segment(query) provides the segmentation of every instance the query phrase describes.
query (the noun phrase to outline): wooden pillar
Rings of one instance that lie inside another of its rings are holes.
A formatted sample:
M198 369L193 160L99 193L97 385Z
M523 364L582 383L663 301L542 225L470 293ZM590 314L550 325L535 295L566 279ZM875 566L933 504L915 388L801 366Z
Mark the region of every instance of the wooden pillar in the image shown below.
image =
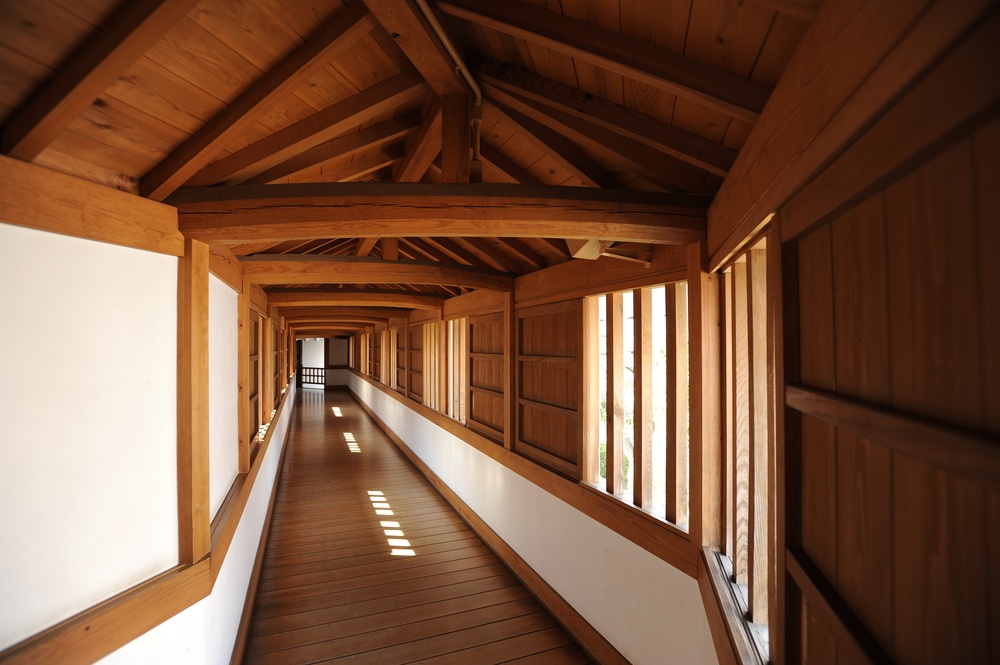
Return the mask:
M242 283L242 289L238 296L238 401L237 405L238 417L238 473L248 473L250 466L250 440L253 435L249 430L250 415L249 410L249 395L248 388L251 379L249 358L250 352L250 330L249 283L244 279Z
M504 425L504 445L509 451L514 449L517 436L517 389L516 374L517 362L516 325L514 293L510 291L505 294L503 314L503 357Z
M209 487L208 324L209 249L206 243L185 238L185 254L179 261L178 300L178 379L177 394L179 563L186 564L197 562L209 553L210 545L210 512Z
M607 398L606 490L609 494L618 495L623 491L623 441L624 407L622 397L623 375L622 359L623 355L623 301L621 293L611 293L606 296L607 372Z
M653 499L652 490L652 441L653 431L652 362L652 289L648 288L633 289L634 378L634 392L635 398L633 428L634 449L633 454L633 503L638 507L651 508Z
M471 160L471 110L468 95L446 95L441 98L442 108L442 145L441 149L442 183L459 183L466 184L470 182Z

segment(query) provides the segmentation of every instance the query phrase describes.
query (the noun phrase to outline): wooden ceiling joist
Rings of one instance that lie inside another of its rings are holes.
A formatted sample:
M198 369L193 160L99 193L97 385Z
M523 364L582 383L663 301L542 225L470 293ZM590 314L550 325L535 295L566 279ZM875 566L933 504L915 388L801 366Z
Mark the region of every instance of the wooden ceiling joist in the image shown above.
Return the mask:
M444 298L432 295L420 295L397 292L382 292L372 289L328 291L308 290L268 292L268 303L280 307L377 307L434 310L443 308Z
M627 242L686 244L704 237L708 197L682 194L654 194L619 190L496 184L442 185L383 183L310 183L293 185L199 188L179 191L169 202L178 208L180 230L193 239L238 244L269 240L328 238L333 236L374 237L446 236L450 237L595 238Z
M520 0L440 0L434 6L445 13L545 47L557 52L685 98L736 117L753 122L758 118L771 92L771 88L746 79L721 68L697 62L584 21L577 20Z
M488 267L473 253L466 249L457 242L448 238L439 237L437 238L423 238L428 244L438 248L449 256L451 260L477 267Z
M186 182L214 158L240 133L329 64L336 55L350 47L367 34L375 25L374 17L361 5L350 5L324 25L297 50L264 75L245 92L216 115L194 135L142 179L140 193L160 201Z
M312 178L313 181L339 183L358 181L370 175L392 166L402 159L402 146L392 145L372 153L357 158L347 157L334 163L323 166L321 175Z
M403 284L456 286L494 290L508 291L513 288L513 276L464 266L448 266L418 262L385 262L361 259L354 257L330 257L326 256L292 257L281 255L259 255L243 259L244 276L250 282L264 286L286 284Z
M378 240L378 237L367 237L365 238L360 238L355 254L360 257L368 256Z
M416 4L411 0L362 0L382 26L438 96L457 95L464 95L468 93L468 85L456 74L455 64L442 43Z
M407 315L409 310L387 307L363 306L293 306L277 305L279 313L289 319L305 317L340 317L345 319L350 318L358 319L358 317L365 318L385 319ZM269 301L270 306L275 304Z
M30 162L47 148L81 113L173 27L176 22L184 18L199 0L140 0L126 3L121 13L50 83L8 125L0 138L0 150L11 157Z
M489 98L490 105L503 116L523 131L526 137L530 140L542 151L554 159L590 187L609 189L616 189L618 184L613 177L596 164L574 143L542 122L534 119L494 98Z
M498 149L482 138L480 147L482 160L489 164L506 175L516 183L525 184L541 184L539 180L529 172L517 164Z
M519 96L566 113L579 121L595 124L700 168L724 177L728 174L736 157L736 151L656 120L646 115L519 67L484 58L477 63L476 74L481 81Z
M192 176L187 184L194 186L210 185L232 179L238 180L263 171L283 162L294 154L334 138L399 106L417 100L423 93L426 84L416 71L410 70L384 80L342 101L324 109L219 160L210 164Z
M333 160L404 137L418 126L419 120L415 114L406 114L354 132L348 133L297 154L277 165L244 181L240 184L266 184L311 168L317 165Z
M467 237L463 240L481 253L488 256L505 270L519 275L527 272L526 265L509 254L501 247L495 239L478 237Z
M430 165L440 152L442 141L442 110L440 100L435 97L426 104L422 115L423 119L417 131L411 135L407 141L404 156L394 167L393 178L396 182L419 182Z
M579 118L575 118L564 112L521 97L505 90L487 84L483 87L490 95L489 100L492 105L506 109L508 113L515 113L553 131L595 154L601 155L617 163L628 163L641 175L666 191L680 190L701 194L714 193L714 189L705 182L705 173L666 154L600 126Z

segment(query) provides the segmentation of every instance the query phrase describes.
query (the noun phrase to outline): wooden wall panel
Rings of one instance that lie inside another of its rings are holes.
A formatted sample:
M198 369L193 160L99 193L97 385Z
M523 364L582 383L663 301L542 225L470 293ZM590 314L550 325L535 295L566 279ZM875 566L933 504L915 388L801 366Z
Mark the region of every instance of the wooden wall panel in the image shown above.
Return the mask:
M986 156L997 148L1000 122L996 119L968 138L956 143L797 241L801 385L853 399L864 408L887 409L956 430L979 432L997 442L996 396L990 385L1000 370L996 344L1000 291L987 272L998 241L996 168ZM791 609L788 617L800 617L789 642L801 645L801 659L808 662L848 662L851 651L840 638L844 623L862 642L871 637L870 657L882 650L897 663L993 663L1000 655L1000 583L995 564L1000 547L995 533L1000 502L994 485L963 477L891 449L892 440L877 440L804 414L799 440L786 439L786 446L798 446L801 493L788 499L797 503L800 523L788 526L788 534L801 533L800 542L791 542L831 586L831 604L843 603L839 621L811 611L806 601Z
M468 398L469 410L466 423L473 429L499 442L503 441L505 428L504 424L505 356L503 323L504 319L503 312L469 317L468 342L469 355Z

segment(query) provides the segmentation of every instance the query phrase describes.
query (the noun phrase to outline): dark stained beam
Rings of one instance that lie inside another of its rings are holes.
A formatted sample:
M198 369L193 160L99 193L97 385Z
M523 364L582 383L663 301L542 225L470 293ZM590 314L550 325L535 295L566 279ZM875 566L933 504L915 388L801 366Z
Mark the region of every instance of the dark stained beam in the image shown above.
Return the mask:
M425 84L417 72L410 70L384 80L349 98L320 111L204 167L190 178L186 184L193 186L211 185L233 179L245 178L281 163L299 152L336 137L401 105L412 102L424 94Z
M471 111L469 97L465 95L447 95L442 98L441 178L443 183L469 183L471 172Z
M694 61L586 22L570 18L536 5L518 0L440 0L434 6L445 13L528 41L643 83L752 122L758 118L771 92L771 88L748 80L720 68Z
M481 139L481 159L496 168L517 183L524 184L542 184L538 179L525 169L521 167L501 152L500 150L489 143L485 139Z
M96 99L197 4L199 0L138 0L125 3L122 12L50 83L7 126L0 138L0 151L19 160L30 162L42 152Z
M615 189L618 185L617 181L589 158L575 143L546 125L499 101L494 97L490 97L488 101L495 110L520 129L527 139L543 152L554 159L590 187L609 189Z
M462 266L448 266L417 262L385 262L346 257L311 256L307 257L290 257L286 255L257 255L243 260L244 276L250 283L262 285L297 284L400 284L457 286L475 289L480 288L494 290L508 291L513 288L513 277L505 274Z
M266 184L295 174L323 163L345 157L354 153L404 137L418 126L419 120L415 114L407 114L371 126L355 132L351 132L302 152L269 169L242 182L241 184Z
M178 208L180 230L189 237L211 242L240 243L338 237L541 237L614 240L626 242L687 244L705 236L705 214L709 197L681 194L656 194L618 190L497 184L444 185L384 183L306 183L294 185L201 188L179 191L169 202Z
M654 119L646 115L519 67L484 58L477 63L476 72L481 81L524 98L561 111L574 119L597 125L712 173L725 177L731 168L736 156L736 151Z
M156 200L162 200L192 177L225 149L232 139L276 106L279 101L303 85L310 78L325 68L335 56L349 48L366 35L375 25L374 17L361 5L351 5L336 15L307 40L304 45L266 73L247 90L204 125L188 140L145 176L140 183L140 193Z
M394 166L393 179L397 182L419 182L429 166L441 150L442 132L442 110L440 100L434 96L424 107L421 126L407 139L404 157Z

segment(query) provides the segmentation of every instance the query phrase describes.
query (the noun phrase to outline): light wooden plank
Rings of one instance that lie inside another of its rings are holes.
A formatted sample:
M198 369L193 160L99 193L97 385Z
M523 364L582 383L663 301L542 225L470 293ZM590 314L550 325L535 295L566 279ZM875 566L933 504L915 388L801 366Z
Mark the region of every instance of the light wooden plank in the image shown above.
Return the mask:
M622 393L623 379L623 369L621 361L623 354L622 325L623 319L623 304L621 292L606 294L606 319L607 389L606 401L607 407L606 465L606 492L616 496L621 493L624 477L622 469L623 461L623 444L624 410Z
M193 186L209 185L254 174L281 163L294 154L336 137L401 105L416 101L424 92L424 83L417 73L411 70L393 76L333 105L206 166L186 180L186 184Z
M183 255L184 239L177 229L176 212L174 208L7 157L0 155L0 219L5 223L176 256Z
M766 279L766 249L752 249L747 255L749 346L749 367L751 399L750 495L750 614L755 623L767 622L769 601L769 572L772 568L769 558L769 543L772 536L769 520L770 486L770 429L768 355L769 338L767 324Z
M652 374L653 360L652 328L654 324L652 314L652 288L642 288L633 290L634 379L634 427L633 438L634 444L633 465L633 503L641 508L651 509L654 501L652 484L653 470L653 378Z
M554 52L570 56L662 90L681 96L722 112L752 121L756 120L769 96L770 89L721 69L701 64L647 44L626 38L619 33L524 2L512 0L446 0L436 4L441 11L546 47Z
M750 572L751 517L750 512L750 449L752 433L752 397L750 352L751 348L749 321L749 283L746 262L738 262L731 267L733 288L731 298L733 317L733 387L734 428L731 440L733 465L730 471L732 478L731 508L733 515L733 537L734 549L731 555L733 561L734 581L739 584L748 584Z
M24 161L32 161L61 133L106 89L197 4L197 0L145 0L130 3L90 44L82 53L72 59L64 70L15 118L6 127L0 140L0 149L5 154Z
M708 199L697 195L666 195L619 191L593 191L583 188L490 184L440 185L382 183L314 184L185 189L169 200L180 212L180 228L186 235L208 241L235 243L337 236L390 237L421 236L599 238L629 242L686 243L704 237L703 213ZM365 227L359 228L357 220L365 219Z

